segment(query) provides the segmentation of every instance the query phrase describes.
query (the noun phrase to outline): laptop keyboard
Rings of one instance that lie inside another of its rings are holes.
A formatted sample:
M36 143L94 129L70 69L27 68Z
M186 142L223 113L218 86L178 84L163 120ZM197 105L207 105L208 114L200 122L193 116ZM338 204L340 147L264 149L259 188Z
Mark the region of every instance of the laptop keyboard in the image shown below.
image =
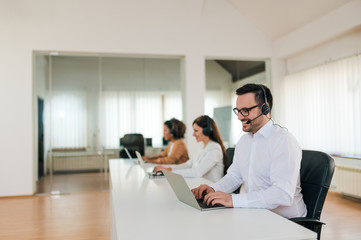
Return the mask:
M203 208L208 208L221 207L225 205L220 204L216 203L218 204L212 205L207 205L207 204L203 202L203 198L201 199L197 199L197 201L200 207Z

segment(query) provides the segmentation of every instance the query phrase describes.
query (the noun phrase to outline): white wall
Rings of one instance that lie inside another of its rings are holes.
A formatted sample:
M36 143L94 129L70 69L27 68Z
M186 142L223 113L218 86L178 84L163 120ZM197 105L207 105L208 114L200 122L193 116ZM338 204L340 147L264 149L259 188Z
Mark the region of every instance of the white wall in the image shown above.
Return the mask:
M206 63L206 90L216 90L220 92L220 96L218 100L219 104L219 106L227 106L231 104L233 92L232 91L232 75L229 73L215 61L213 60L207 60Z
M34 136L33 122L32 55L33 51L55 51L77 53L162 56L183 56L182 69L182 88L185 92L184 104L187 125L203 111L204 91L198 89L205 86L204 63L206 56L233 58L271 58L271 42L225 1L209 1L202 10L203 1L187 0L183 1L169 0L135 1L131 0L115 1L108 0L100 1L79 0L79 1L20 0L18 1L2 1L0 9L0 25L2 40L0 47L0 107L5 117L0 117L0 142L2 157L0 163L0 196L21 195L33 194L35 190L34 185ZM187 134L187 140L192 139Z
M286 58L286 64L285 66L287 74L298 72L313 67L333 61L347 57L357 54L361 54L361 28L356 28L336 38L326 42L320 46L316 46L300 53L296 55Z
M219 89L224 87L225 86L230 88L230 87L232 83L232 75L228 72L214 60L206 60L205 65L206 63L206 89L209 90L219 90Z

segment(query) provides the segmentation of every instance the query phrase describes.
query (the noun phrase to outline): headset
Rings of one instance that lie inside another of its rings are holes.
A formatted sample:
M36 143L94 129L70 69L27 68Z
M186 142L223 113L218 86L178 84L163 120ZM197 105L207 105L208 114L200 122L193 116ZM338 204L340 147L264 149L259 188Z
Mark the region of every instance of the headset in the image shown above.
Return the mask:
M270 108L267 104L267 99L265 90L263 86L261 85L259 85L263 92L264 96L265 103L262 107L261 112L262 110L262 114L267 115L269 113L270 109ZM288 132L288 129L287 128L275 123L273 119L272 118L268 118L273 122L273 125L280 126L278 127L283 128L287 130Z
M261 109L261 114L260 114L256 117L251 120L249 120L245 123L247 124L251 124L250 123L258 118L263 115L266 115L267 118L267 115L270 111L270 107L268 105L267 101L266 92L263 86L262 85L258 85L261 89L263 93L264 97L264 104Z
M171 134L174 136L175 132L173 128L173 124L171 120L166 121L165 123L168 127Z
M263 115L267 115L270 111L270 107L268 105L267 101L266 92L263 86L261 85L258 86L262 89L262 90L264 97L264 102L265 102L261 109Z
M206 136L210 137L211 134L213 130L212 128L211 121L210 117L208 115L204 115L205 119L206 117L207 122L207 126L203 128L203 134Z

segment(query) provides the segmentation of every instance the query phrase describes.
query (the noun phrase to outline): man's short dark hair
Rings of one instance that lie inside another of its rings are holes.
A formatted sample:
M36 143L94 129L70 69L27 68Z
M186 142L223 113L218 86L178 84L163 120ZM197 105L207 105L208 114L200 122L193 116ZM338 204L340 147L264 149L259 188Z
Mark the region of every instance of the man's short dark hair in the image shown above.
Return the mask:
M273 102L273 98L270 89L264 85L258 84L247 84L237 89L236 92L237 95L242 95L248 93L254 93L255 95L255 99L257 103L258 104L263 105L265 102L264 91L263 93L262 86L264 90L266 95L268 106L269 104L270 110L272 110Z

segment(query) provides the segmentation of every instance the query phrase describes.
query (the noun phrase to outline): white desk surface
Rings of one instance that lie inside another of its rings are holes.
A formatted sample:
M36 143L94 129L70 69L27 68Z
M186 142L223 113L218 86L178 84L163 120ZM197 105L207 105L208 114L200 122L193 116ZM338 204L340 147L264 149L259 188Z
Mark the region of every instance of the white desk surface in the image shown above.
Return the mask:
M179 201L165 178L149 179L141 168L130 160L113 159L109 161L111 180L111 239L155 239L159 240L166 239L178 240L193 239L215 239L219 240L228 239L267 239L284 240L297 239L316 239L316 233L309 230L282 217L270 211L262 209L252 209L230 208L202 212ZM210 183L202 178L189 178L185 180L191 188L196 187L203 183Z

